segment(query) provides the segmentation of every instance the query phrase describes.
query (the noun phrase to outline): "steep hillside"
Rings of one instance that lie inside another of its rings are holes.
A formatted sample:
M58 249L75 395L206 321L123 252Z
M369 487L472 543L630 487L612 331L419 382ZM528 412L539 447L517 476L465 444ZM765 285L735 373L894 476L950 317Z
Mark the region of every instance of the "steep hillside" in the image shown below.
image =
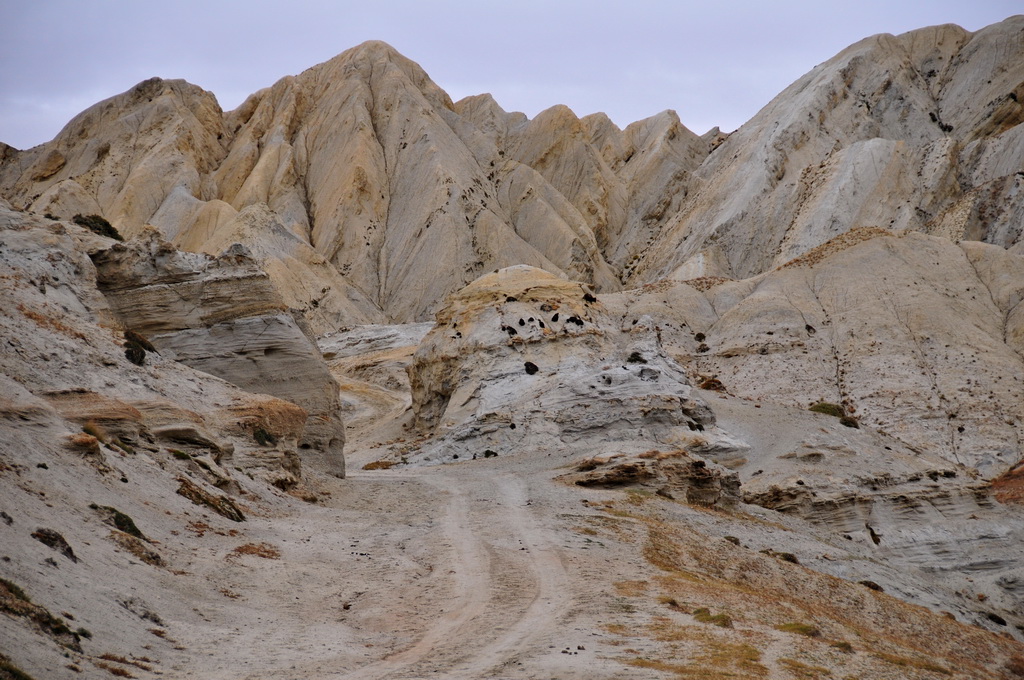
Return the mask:
M981 240L1008 248L1020 242L1024 211L1021 188L1024 139L1024 17L1017 16L972 34L952 25L923 29L898 36L879 35L853 45L795 82L727 140L703 163L694 180L698 188L649 250L633 276L641 282L672 274L676 277L719 276L749 277L781 264L850 229L864 226L921 231L957 239Z

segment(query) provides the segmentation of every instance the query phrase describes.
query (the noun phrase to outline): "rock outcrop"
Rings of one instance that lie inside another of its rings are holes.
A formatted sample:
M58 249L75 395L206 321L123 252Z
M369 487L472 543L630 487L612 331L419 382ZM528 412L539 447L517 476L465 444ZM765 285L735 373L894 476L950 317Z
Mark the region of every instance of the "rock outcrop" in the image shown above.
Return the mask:
M124 325L148 338L165 356L226 380L250 392L267 393L301 406L308 414L300 446L307 461L336 476L344 477L344 426L340 417L338 386L330 374L313 339L303 332L301 314L287 309L270 280L242 246L235 245L218 257L178 251L154 230L146 230L136 239L93 253L99 287Z
M85 250L113 244L73 224L32 217L0 208L4 269L0 275L8 305L0 318L6 348L1 361L5 442L0 447L6 455L45 441L82 456L103 474L114 474L119 466L118 457L138 453L168 464L173 460L212 485L238 489L232 469L259 476L285 489L300 483L301 472L295 450L305 436L306 412L297 405L268 395L247 392L153 352L147 352L141 366L125 357L124 335L115 312L97 286L96 270ZM277 444L253 439L257 429L266 432Z
M490 457L537 449L569 455L601 446L639 453L658 445L697 450L744 447L717 430L713 414L690 386L684 370L661 349L653 322L648 316L623 330L585 284L567 281L532 267L516 266L483 276L450 298L437 316L435 328L421 341L409 369L413 407L419 427L435 437L421 455L429 461Z

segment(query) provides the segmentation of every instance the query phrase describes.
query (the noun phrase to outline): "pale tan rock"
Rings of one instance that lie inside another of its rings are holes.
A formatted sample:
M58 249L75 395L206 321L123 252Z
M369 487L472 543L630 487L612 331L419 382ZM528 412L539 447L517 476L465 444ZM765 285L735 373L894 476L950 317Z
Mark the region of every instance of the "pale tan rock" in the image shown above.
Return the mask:
M977 239L1008 247L1020 240L1021 201L1015 174L1020 168L1022 106L1013 92L1024 79L1021 37L1024 19L1013 17L971 34L956 26L938 26L897 36L881 35L860 41L799 79L718 147L696 173L696 189L638 265L634 277L641 282L672 274L685 265L686 275L751 276L777 266L851 228L870 226L940 233L954 239ZM700 272L694 257L711 246L722 248L731 266L727 272L717 267Z
M679 448L735 450L746 446L714 428L714 415L693 392L682 368L663 352L650 318L623 330L584 284L565 281L534 268L519 265L486 275L449 298L437 316L435 328L420 342L409 368L413 408L419 426L434 435L434 440L422 449L420 459L432 462L510 455L539 448L567 455L605 445L639 453L658 445Z
M308 418L300 445L312 464L338 476L344 476L344 428L339 415L338 386L327 370L313 341L305 333L300 319L290 313L268 278L242 246L232 246L219 257L178 251L151 229L134 240L94 254L99 286L126 325L147 337L169 358L222 378L249 391L269 394L295 403L307 411Z
M946 240L913 233L891 237L883 230L854 230L779 269L747 281L706 280L690 282L704 294L696 297L685 283L667 283L602 300L629 320L663 307L661 328L664 341L681 361L692 362L699 375L717 376L730 393L753 399L805 407L819 401L841 404L864 425L892 434L916 451L939 455L950 462L981 470L986 478L1000 474L1022 457L1017 430L1024 417L1019 396L1024 388L1024 367L1019 350L1019 301L1024 262L1001 248L979 244L956 245Z

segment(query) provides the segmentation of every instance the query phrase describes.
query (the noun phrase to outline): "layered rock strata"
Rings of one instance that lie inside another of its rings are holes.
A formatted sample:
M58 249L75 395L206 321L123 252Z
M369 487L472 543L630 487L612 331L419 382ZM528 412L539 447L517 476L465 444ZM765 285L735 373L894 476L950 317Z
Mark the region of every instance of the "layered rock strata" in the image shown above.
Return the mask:
M303 317L287 309L268 277L243 248L237 244L218 257L179 251L150 229L136 239L93 253L98 285L118 315L129 328L149 338L164 356L217 376L252 392L267 393L296 404L308 413L300 446L307 461L337 476L344 476L344 426L340 417L338 386L328 371L313 340L302 330Z

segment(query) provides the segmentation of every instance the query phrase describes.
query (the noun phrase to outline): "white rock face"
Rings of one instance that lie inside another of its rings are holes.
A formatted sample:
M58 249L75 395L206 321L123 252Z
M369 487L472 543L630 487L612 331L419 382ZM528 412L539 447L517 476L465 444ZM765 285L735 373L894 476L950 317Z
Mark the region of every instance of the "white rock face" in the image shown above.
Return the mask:
M878 35L853 45L799 79L715 149L695 174L695 190L636 267L636 281L652 281L686 267L687 276L726 276L744 278L773 268L852 228L874 226L889 229L911 229L958 239L980 240L1006 247L1020 242L1024 210L1020 188L1024 110L1024 17L1016 16L972 34L950 24L897 35Z
M432 462L503 455L537 449L570 455L609 446L624 452L641 452L657 446L703 451L712 448L741 449L745 446L717 430L711 409L694 394L683 369L662 350L650 317L622 330L586 285L563 280L532 267L517 266L486 275L452 296L437 316L437 324L419 346L409 369L413 407L419 426L432 432L436 438L425 450L425 459Z
M337 476L344 477L344 426L340 417L338 386L327 369L313 340L302 331L302 319L289 312L267 276L241 246L234 246L218 257L178 251L151 229L126 244L116 244L92 255L97 270L99 286L127 327L146 336L168 357L226 380L249 391L270 394L301 406L309 415L300 445L308 462Z

